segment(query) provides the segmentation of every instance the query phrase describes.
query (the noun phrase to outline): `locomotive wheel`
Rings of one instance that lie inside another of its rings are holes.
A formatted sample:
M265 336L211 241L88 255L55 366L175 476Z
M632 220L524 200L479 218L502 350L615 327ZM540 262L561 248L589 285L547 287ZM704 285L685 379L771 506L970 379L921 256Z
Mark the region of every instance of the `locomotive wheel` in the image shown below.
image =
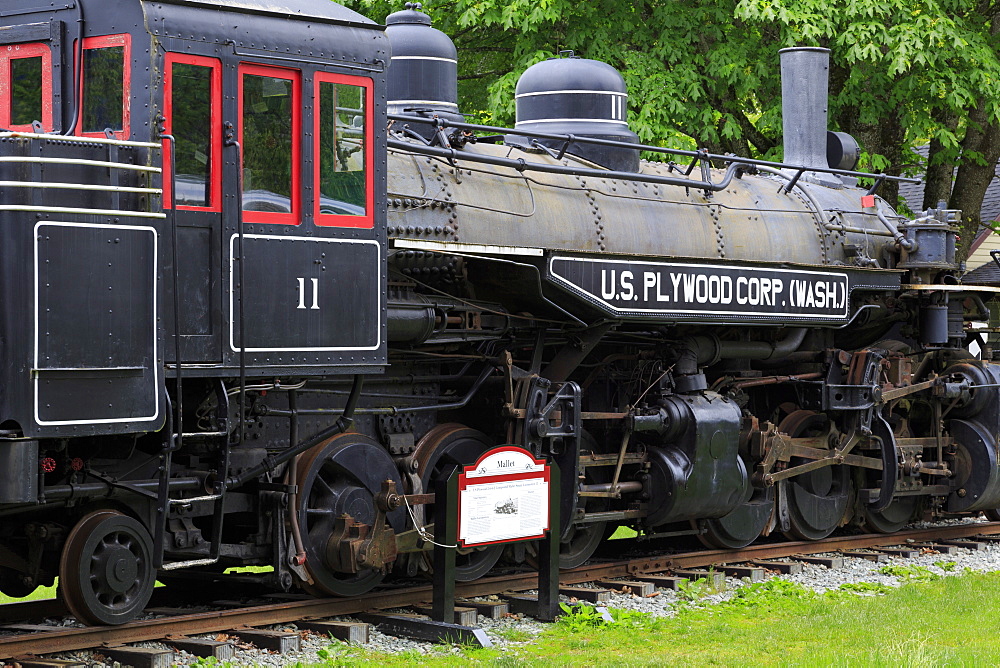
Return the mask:
M900 497L895 499L882 511L873 511L869 509L864 509L864 523L867 528L878 533L894 533L900 530L914 518L920 502L920 497Z
M485 434L459 424L444 424L436 427L426 434L417 445L413 457L418 466L417 470L424 492L434 492L438 481L448 479L457 468L471 465L494 444ZM463 582L477 579L491 570L503 553L504 545L499 544L467 549L458 549L456 556L456 579ZM425 512L425 523L433 522L433 505L427 505Z
M564 528L561 539L559 565L561 569L576 568L588 560L596 551L604 539L608 536L608 522L596 522L566 526L567 518L563 512L561 524ZM609 467L587 467L585 471L585 484L611 483L613 473ZM579 497L577 501L577 509L583 509L589 512L601 512L609 509L608 499ZM596 438L588 431L583 431L581 447L585 451L598 452L602 449Z
M764 490L759 490L748 484L747 497L739 506L727 515L721 518L705 519L692 522L694 528L701 529L698 538L705 547L719 549L737 549L747 546L759 537L770 521L774 508L774 498L773 487L769 487Z
M594 522L596 523L578 524L574 525L562 539L560 546L559 565L560 569L569 569L578 567L588 560L595 552L605 537L608 522Z
M359 522L373 526L377 517L375 498L385 480L394 480L398 490L402 490L399 474L389 454L376 442L360 434L346 433L333 437L303 454L298 464L300 487L298 515L306 557L305 569L313 580L312 586L302 582L302 588L312 593L339 596L356 596L368 591L383 581L384 573L370 568L361 569L356 573L339 571L331 562L327 554L339 552L328 544L338 517L346 513ZM387 514L387 524L399 533L403 526L403 509L397 509Z
M86 515L79 521L66 539L59 566L60 592L70 612L81 622L91 625L106 625L121 624L132 620L140 614L150 599L155 583L155 570L152 565L153 544L148 531L137 520L116 511L100 510Z
M847 509L850 499L849 469L845 466L827 466L780 482L787 511L789 528L782 532L791 540L819 540L831 534L839 525ZM787 416L778 427L779 431L786 433L793 438L824 433L828 419L822 414L806 410L798 410ZM794 467L807 461L793 457L789 466Z

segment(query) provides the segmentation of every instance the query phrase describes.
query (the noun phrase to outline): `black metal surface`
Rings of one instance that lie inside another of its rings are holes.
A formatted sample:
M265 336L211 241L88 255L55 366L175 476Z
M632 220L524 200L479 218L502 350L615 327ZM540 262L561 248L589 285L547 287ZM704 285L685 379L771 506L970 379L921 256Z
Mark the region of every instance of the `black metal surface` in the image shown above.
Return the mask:
M455 122L464 120L458 109L457 74L457 51L452 41L447 35L432 27L430 17L419 11L419 5L407 3L406 9L390 14L386 19L386 35L390 42L392 55L387 77L387 95L389 111L415 114L438 116ZM437 132L432 125L420 124L414 128L419 135L429 138Z
M678 437L650 447L651 467L649 488L652 492L649 513L644 522L649 528L680 520L725 516L743 502L748 481L747 471L737 454L740 410L732 401L707 392L702 395L672 396L665 401L674 406L681 419L676 426Z
M638 136L629 129L627 122L628 104L624 79L614 68L603 62L575 57L569 52L570 57L549 59L532 65L520 77L515 90L516 110L516 129L614 140L625 143L638 144ZM577 155L614 171L637 172L639 167L639 150L632 148L614 147L568 141L540 140L540 144L559 152L559 157L565 152ZM512 134L511 141L517 141L519 137Z
M459 505L458 478L462 471L456 468L449 477L436 480L435 495L436 500L434 512L435 528L435 543L433 555L434 579L434 593L432 611L432 617L435 621L450 624L454 623L455 613L456 554Z

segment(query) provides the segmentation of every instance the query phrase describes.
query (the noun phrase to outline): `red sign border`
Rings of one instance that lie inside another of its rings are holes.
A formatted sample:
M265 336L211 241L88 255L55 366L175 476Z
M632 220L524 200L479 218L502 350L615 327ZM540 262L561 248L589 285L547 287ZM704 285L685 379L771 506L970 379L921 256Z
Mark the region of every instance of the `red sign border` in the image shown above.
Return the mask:
M492 449L484 453L472 466L464 467L458 479L458 490L456 532L457 544L461 547L476 547L489 545L511 543L541 539L550 531L551 507L551 489L547 497L548 510L545 526L541 534L531 536L483 542L468 543L461 539L462 527L462 494L467 488L482 484L487 484L499 482L535 479L542 479L546 482L547 486L551 486L550 467L546 461L537 459L528 451L520 447L512 445L504 445ZM542 471L515 473L469 478L468 473L474 473L485 459L504 452L512 452L528 456L534 464L543 466Z

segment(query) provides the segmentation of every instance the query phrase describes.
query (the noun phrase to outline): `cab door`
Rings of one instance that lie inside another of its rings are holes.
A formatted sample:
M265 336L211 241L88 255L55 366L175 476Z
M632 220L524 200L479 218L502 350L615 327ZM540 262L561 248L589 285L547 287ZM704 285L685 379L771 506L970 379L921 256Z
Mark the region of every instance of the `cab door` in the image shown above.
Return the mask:
M164 114L167 133L174 137L173 152L168 142L164 142L164 208L176 217L178 253L179 327L182 363L220 363L222 359L221 269L219 259L222 255L222 65L218 59L188 54L168 53L165 60ZM173 268L169 263L164 269L165 298L163 307L166 358L171 361L175 357L172 336L174 331ZM172 239L165 241L167 259L172 263Z

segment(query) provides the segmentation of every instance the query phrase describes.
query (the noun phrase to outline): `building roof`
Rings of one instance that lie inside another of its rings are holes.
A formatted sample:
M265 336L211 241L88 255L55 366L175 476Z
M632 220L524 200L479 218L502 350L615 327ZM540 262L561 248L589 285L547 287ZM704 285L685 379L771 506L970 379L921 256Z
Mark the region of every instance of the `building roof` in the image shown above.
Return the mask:
M995 168L995 178L991 182L986 192L981 210L981 220L985 222L989 221L1000 220L1000 163ZM918 212L923 211L924 184L899 183L899 194L903 197L911 211ZM925 145L912 150L926 161L929 151L929 147Z

